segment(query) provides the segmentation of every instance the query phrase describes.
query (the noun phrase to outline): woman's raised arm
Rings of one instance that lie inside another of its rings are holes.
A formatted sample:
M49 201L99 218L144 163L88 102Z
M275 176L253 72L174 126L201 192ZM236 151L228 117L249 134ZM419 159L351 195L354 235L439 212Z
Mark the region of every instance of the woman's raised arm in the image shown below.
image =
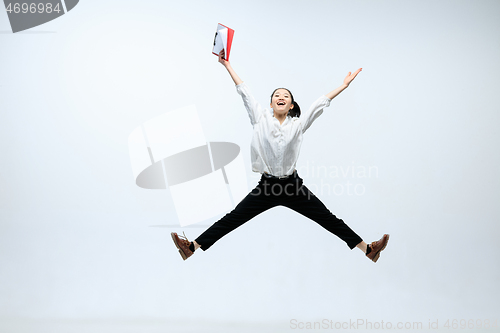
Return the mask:
M242 83L243 82L232 68L229 61L225 60L224 58L225 52L223 48L219 54L219 62L226 68L229 73L235 84L236 85L238 85Z
M324 96L328 97L326 98L332 99L336 97L341 92L349 86L349 85L354 79L357 75L362 69L363 68L360 68L353 74L352 75L350 71L344 80L344 81L342 85Z

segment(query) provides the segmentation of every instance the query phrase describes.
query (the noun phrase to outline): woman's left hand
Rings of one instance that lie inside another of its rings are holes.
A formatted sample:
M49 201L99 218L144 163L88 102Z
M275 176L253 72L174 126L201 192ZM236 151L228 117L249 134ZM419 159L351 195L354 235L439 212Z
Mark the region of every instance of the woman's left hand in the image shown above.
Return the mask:
M349 85L354 79L362 69L363 68L360 68L356 71L352 75L350 71L344 80L344 85L349 86Z
M360 68L356 71L352 75L350 71L344 80L343 85L335 89L329 93L325 95L326 97L330 99L330 100L334 98L341 92L346 89L349 85L354 79L362 69L363 68Z

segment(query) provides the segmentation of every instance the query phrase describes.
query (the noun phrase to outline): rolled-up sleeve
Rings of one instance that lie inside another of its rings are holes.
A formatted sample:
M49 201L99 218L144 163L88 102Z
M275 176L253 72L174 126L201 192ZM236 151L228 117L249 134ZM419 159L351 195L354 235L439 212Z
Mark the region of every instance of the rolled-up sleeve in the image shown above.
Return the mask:
M259 103L257 102L244 82L236 86L237 91L242 97L243 101L246 108L252 125L254 125L260 121L263 116L263 111Z
M325 96L322 96L316 100L310 107L306 112L301 115L302 130L303 134L319 116L323 113L323 109L330 105L331 100Z

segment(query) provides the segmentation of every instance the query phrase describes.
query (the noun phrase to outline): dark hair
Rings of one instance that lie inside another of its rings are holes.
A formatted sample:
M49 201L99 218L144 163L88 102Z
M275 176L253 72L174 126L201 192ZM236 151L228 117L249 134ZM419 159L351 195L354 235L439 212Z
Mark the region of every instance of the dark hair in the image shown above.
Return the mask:
M292 117L300 117L301 112L300 109L299 105L295 101L292 93L286 88L276 88L271 95L271 104L272 102L272 98L275 92L280 89L283 89L288 91L290 95L292 100L293 108L289 110L288 115Z

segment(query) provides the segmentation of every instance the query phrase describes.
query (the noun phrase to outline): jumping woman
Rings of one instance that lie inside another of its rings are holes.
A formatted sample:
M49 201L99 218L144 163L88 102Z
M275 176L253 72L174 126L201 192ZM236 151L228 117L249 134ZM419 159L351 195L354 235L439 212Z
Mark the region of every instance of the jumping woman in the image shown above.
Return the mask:
M284 88L278 88L271 95L270 110L264 109L256 102L249 89L232 68L229 61L224 60L224 49L219 55L219 62L225 67L235 84L237 92L241 95L253 128L253 136L251 144L252 171L263 174L258 184L235 208L210 227L192 242L176 233L171 233L174 242L184 260L188 258L198 249L207 250L219 239L259 214L273 207L280 205L287 207L311 219L344 241L352 249L357 246L371 261L376 262L388 243L389 235L385 233L380 240L368 244L340 219L331 213L328 209L305 185L295 169L304 133L322 113L324 108L329 106L332 99L348 87L362 69L360 68L354 73L349 72L341 86L316 100L307 111L302 114L290 91Z

